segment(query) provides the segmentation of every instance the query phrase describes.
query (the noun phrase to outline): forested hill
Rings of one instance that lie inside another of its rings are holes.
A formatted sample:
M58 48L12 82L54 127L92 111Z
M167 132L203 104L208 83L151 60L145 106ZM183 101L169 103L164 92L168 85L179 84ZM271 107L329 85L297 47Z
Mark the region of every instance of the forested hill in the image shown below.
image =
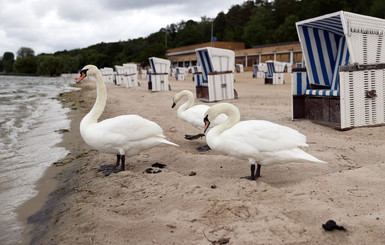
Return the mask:
M217 41L225 41L244 42L247 48L258 45L297 41L298 39L294 22L342 10L381 18L385 18L385 0L278 0L272 1L262 0L246 1L240 5L234 5L226 12L220 12L213 20L202 16L200 21L186 20L179 23L171 24L146 37L131 40L108 43L100 43L81 49L60 51L53 54L41 54L36 57L36 73L50 75L76 71L85 65L90 63L102 67L118 65L129 62L136 62L143 65L148 65L148 56L163 57L167 49L200 43L209 42L211 37L211 27L213 23L213 35ZM17 68L18 58L13 67ZM167 34L167 47L166 39Z

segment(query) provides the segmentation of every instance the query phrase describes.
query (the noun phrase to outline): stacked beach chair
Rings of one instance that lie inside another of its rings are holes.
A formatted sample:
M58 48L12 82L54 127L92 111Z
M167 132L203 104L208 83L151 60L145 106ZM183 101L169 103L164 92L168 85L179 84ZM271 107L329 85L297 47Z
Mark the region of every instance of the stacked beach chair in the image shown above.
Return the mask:
M262 64L254 64L253 67L253 78L265 78L265 73L267 72L267 68L265 63L260 63Z
M138 74L137 65L135 64L130 63L126 64L123 64L124 70L125 80L125 84L127 88L133 87L139 85L138 80Z
M200 66L192 66L192 80L194 81L196 86L198 85L201 86L202 81L198 79L203 79L202 70ZM200 81L197 81L198 80Z
M265 78L265 73L267 72L267 68L265 63L260 63L262 64L257 64L253 65L253 78Z
M137 86L139 85L137 77L137 68L136 64L123 64L123 66L116 65L115 68L116 73L115 78L116 85L125 85L127 89L128 88L132 87Z
M171 63L169 60L153 57L149 58L149 60L151 68L151 72L149 72L148 89L148 90L153 91L161 91L170 90L168 79Z
M234 78L235 56L234 52L231 50L208 47L197 49L196 50L197 59L202 71L194 73L194 80L196 88L196 94L199 99L203 101L210 102L224 100L234 99Z
M142 79L143 79L147 78L147 70L143 69L141 69L140 75Z
M284 75L285 63L276 61L266 61L267 72L265 74L265 84L284 84Z
M355 127L381 125L385 124L385 104L384 100L385 94L385 20L343 11L334 13L302 21L296 23L297 30L301 44L306 67L293 69L292 78L292 100L293 119L307 119L327 124L339 129L346 129Z
M185 80L188 75L188 68L182 67L179 67L175 68L175 79L178 80Z
M113 68L108 67L104 67L104 68L99 69L102 74L103 79L105 83L114 83L114 72Z
M243 73L244 72L244 68L242 64L236 64L236 69L237 73Z
M116 75L115 76L115 81L116 85L120 85L125 84L125 80L124 67L122 66L117 65L113 68L115 68Z

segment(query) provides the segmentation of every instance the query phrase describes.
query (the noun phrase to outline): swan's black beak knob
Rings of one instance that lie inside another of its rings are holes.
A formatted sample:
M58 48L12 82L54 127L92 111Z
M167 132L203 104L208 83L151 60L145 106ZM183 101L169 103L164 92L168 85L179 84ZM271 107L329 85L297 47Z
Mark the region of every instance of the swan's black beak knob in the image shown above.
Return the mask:
M82 80L87 76L87 70L89 69L84 69L86 70L82 70L80 73L80 76L77 80L76 82L78 83Z
M210 122L208 118L208 115L206 115L206 117L204 119L205 126L204 128L204 132L205 134L210 125Z

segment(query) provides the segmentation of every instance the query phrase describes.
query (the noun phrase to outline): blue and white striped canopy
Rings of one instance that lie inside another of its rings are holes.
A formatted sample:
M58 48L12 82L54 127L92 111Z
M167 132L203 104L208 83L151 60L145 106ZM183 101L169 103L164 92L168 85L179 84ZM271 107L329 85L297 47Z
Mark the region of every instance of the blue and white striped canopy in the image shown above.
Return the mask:
M211 59L209 53L207 49L199 49L195 51L197 56L198 62L202 68L202 70L203 80L206 81L208 80L208 73L210 73L214 71L213 68L213 64L212 66Z
M299 22L297 22L297 25L310 27L311 28L315 28L329 31L330 32L336 34L340 36L344 35L344 31L341 19L342 10L338 12L334 13L314 18Z
M344 24L342 20L342 11L336 13L330 14L296 23L298 33L307 69L308 76L310 83L328 86L333 90L338 90L338 70L341 65L347 65L349 61L349 51L346 43L346 39L344 33Z
M217 72L234 71L235 63L235 55L234 51L226 49L217 48L209 47L195 49L196 53L198 62L202 69L203 78L206 82L208 79L208 74L213 72Z
M275 73L274 61L266 61L267 69L267 71L265 75L266 78L273 78L273 74Z

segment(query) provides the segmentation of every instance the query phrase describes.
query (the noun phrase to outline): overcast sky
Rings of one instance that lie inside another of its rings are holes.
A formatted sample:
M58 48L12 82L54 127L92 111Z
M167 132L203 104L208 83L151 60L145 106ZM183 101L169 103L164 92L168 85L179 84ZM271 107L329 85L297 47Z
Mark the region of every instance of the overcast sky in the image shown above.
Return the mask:
M57 51L68 50L85 47L102 42L124 41L140 37L146 37L150 34L156 32L170 24L190 20L200 21L202 16L213 18L222 10L225 14L234 4L241 4L246 0L0 0L0 56L3 56L4 52L12 52L16 55L17 50L21 47L28 47L33 49L36 55L43 53L53 53Z

